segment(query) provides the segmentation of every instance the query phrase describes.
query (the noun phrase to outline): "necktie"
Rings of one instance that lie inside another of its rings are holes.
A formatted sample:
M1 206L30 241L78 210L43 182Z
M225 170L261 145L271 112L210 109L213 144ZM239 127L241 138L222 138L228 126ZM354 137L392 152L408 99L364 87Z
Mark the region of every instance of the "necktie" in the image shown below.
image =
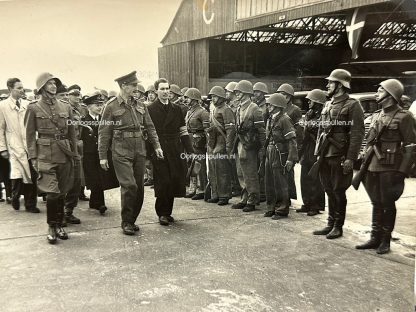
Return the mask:
M19 100L16 100L16 105L20 110L20 104Z

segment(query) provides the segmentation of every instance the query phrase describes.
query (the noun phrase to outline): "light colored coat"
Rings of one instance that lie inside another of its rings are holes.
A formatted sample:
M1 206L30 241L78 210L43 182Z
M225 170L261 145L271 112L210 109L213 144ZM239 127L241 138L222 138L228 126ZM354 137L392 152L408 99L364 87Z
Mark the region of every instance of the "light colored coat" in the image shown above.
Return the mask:
M25 184L32 184L26 144L26 133L24 125L24 119L27 108L28 102L20 99L20 110L16 105L14 100L10 97L0 103L0 152L7 150L9 154L9 158L11 167L10 178L13 179L22 179Z

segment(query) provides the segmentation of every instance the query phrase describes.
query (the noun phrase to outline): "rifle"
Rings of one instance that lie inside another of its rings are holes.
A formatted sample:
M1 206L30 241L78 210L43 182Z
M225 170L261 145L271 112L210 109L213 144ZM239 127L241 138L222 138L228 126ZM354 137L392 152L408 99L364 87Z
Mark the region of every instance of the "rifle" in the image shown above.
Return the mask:
M258 172L259 177L263 177L265 170L265 165L267 146L269 145L272 134L275 127L275 124L270 130L270 131L266 139L264 146L264 154L259 165ZM272 120L274 119L270 119L270 122L274 121Z
M320 150L317 161L315 162L308 173L308 175L315 179L318 179L319 175L319 170L321 166L324 159L324 156L329 147L330 144L333 144L337 149L341 150L343 147L341 144L336 141L331 137L333 129L332 125L329 130L326 134L324 133L321 135L324 136L324 137L319 150Z
M383 133L388 127L396 115L400 110L397 110L391 118L388 123L383 125L376 137L373 141L374 142L366 152L364 159L359 171L355 175L352 180L352 185L354 189L358 190L359 186L365 175L372 159L374 155L380 160L383 159L383 155L380 152L378 148L377 144L381 137Z
M356 191L357 189L358 191L359 186L363 179L366 173L372 159L375 154L378 159L381 159L382 157L376 145L381 137L381 136L387 127L388 126L384 125L383 126L377 135L374 141L374 144L370 145L369 149L366 152L361 166L359 170L354 176L352 180L352 185Z

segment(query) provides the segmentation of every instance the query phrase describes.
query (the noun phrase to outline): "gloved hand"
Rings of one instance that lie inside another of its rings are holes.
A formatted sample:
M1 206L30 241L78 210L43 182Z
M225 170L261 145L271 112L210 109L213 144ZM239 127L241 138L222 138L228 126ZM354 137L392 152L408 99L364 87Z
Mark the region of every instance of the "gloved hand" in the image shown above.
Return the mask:
M349 159L346 159L343 163L343 174L345 175L350 173L351 171L352 173L353 167L353 161Z

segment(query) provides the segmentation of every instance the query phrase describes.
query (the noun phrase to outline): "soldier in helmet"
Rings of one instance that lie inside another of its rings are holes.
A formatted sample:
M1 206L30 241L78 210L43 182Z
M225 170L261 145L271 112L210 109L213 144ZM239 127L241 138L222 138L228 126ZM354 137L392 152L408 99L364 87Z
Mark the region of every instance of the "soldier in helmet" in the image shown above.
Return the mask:
M382 107L381 111L374 112L367 137L367 155L373 150L371 158L365 170L363 182L372 204L372 228L370 240L363 244L355 247L359 249L377 249L377 254L384 254L390 251L391 234L394 228L396 216L396 207L395 202L400 198L404 188L404 179L409 173L412 163L412 152L415 151L416 135L415 121L411 113L402 109L400 105L404 89L402 83L395 79L389 79L380 83L376 96L376 100Z
M295 94L294 89L290 84L285 83L280 86L276 92L281 94L285 96L287 103L286 113L291 119L294 125L296 131L296 135L297 145L298 150L302 148L302 135L303 129L299 122L301 121L302 115L301 111L299 107L293 104L293 99ZM294 179L294 170L292 170L288 173L289 175L289 195L291 199L297 199L297 195L296 186Z
M266 105L266 101L265 96L268 92L268 88L266 84L262 82L258 82L254 84L253 89L254 96L253 99L254 103L256 103L261 110L263 115L264 122L266 123L268 116L268 111ZM260 189L260 194L259 201L262 202L266 201L265 186L264 178L265 174L266 173L262 172L259 177ZM258 162L260 164L261 159L259 159Z
M181 103L180 98L184 96L183 95L179 86L175 84L171 84L170 87L169 100L171 103L179 105L183 114L184 118L185 118L188 108L184 103Z
M73 183L73 161L81 159L78 154L77 143L75 128L71 121L73 121L72 109L65 103L56 99L57 88L62 84L60 80L49 73L43 73L37 78L36 85L40 97L39 101L29 105L25 117L26 137L28 157L39 174L38 183L39 190L46 193L47 222L49 225L48 242L52 244L56 243L58 237L61 239L69 239L62 226L64 215L64 203L65 195L69 190Z
M299 213L306 213L309 217L320 213L318 212L325 209L325 193L319 179L312 177L308 174L312 166L316 161L316 157L314 153L315 149L321 113L327 99L324 91L318 89L314 89L307 94L306 98L309 102L309 110L306 114L305 118L303 138L302 148L299 152L301 168L301 190L303 202L304 203L301 208L295 211Z
M266 217L271 217L275 220L287 217L289 213L289 208L288 173L292 168L294 164L298 159L296 144L296 135L294 127L289 117L285 112L287 101L283 95L275 93L268 98L266 103L268 104L269 116L267 123L267 144L266 148L265 171L267 206L268 211L263 215Z
M239 105L238 100L237 102L236 97L234 91L235 87L237 84L237 82L232 81L228 83L225 88L226 93L226 97L228 106L232 109L235 114Z
M232 172L231 163L232 150L235 137L235 116L230 107L226 105L226 97L224 89L218 86L214 86L209 93L214 107L210 113L210 125L207 130L208 138L208 146L212 159L209 159L210 168L209 175L210 173L211 191L212 195L208 202L214 203L216 202L220 205L227 205L229 200L232 196L231 183Z
M148 105L154 101L155 99L156 101L157 96L155 91L156 91L153 84L152 84L147 87L145 94L147 98L147 102L146 100L145 104Z
M204 130L209 127L209 114L200 104L201 98L201 94L199 90L195 88L189 88L185 93L184 97L189 108L185 118L185 122L189 135L191 139L193 148L200 161L201 167L197 177L198 183L198 187L191 199L196 200L203 199L205 190L207 183L206 153L207 151L206 146L207 142L205 132Z
M348 93L350 89L351 74L347 71L342 69L336 69L326 78L328 81L327 87L328 91L328 96L331 100L322 111L322 126L318 135L317 152L321 164L319 168L319 175L321 182L328 197L328 222L326 227L321 230L314 231L314 235L325 235L329 239L334 239L342 236L347 204L346 191L351 186L353 171L353 163L358 157L365 130L364 125L364 115L363 110L358 101L349 97Z
M99 127L98 132L98 148L101 167L105 170L109 170L108 152L111 143L111 148L115 172L121 188L121 214L122 220L121 227L125 235L133 235L140 229L135 223L138 216L141 210L144 198L144 188L143 184L146 150L143 131L147 130L148 139L152 144L157 158L163 158L163 153L161 149L158 137L147 107L142 103L134 99L133 93L137 88L139 82L136 75L136 71L114 80L118 83L120 90L120 94L116 97L111 99L105 106L102 117L102 122Z
M140 102L144 104L144 103L146 100L145 91L146 93L146 91L143 85L139 83L137 85L137 89L133 91L133 96L135 100Z
M253 87L250 81L242 80L236 86L234 90L236 98L239 102L239 106L236 113L236 128L237 138L233 148L237 155L236 161L239 181L241 186L243 187L242 198L240 202L232 206L233 209L243 209L244 212L249 212L254 210L259 198L260 189L257 162L258 157L262 160L264 152L265 132L265 127L262 113L259 107L250 100L253 93Z

